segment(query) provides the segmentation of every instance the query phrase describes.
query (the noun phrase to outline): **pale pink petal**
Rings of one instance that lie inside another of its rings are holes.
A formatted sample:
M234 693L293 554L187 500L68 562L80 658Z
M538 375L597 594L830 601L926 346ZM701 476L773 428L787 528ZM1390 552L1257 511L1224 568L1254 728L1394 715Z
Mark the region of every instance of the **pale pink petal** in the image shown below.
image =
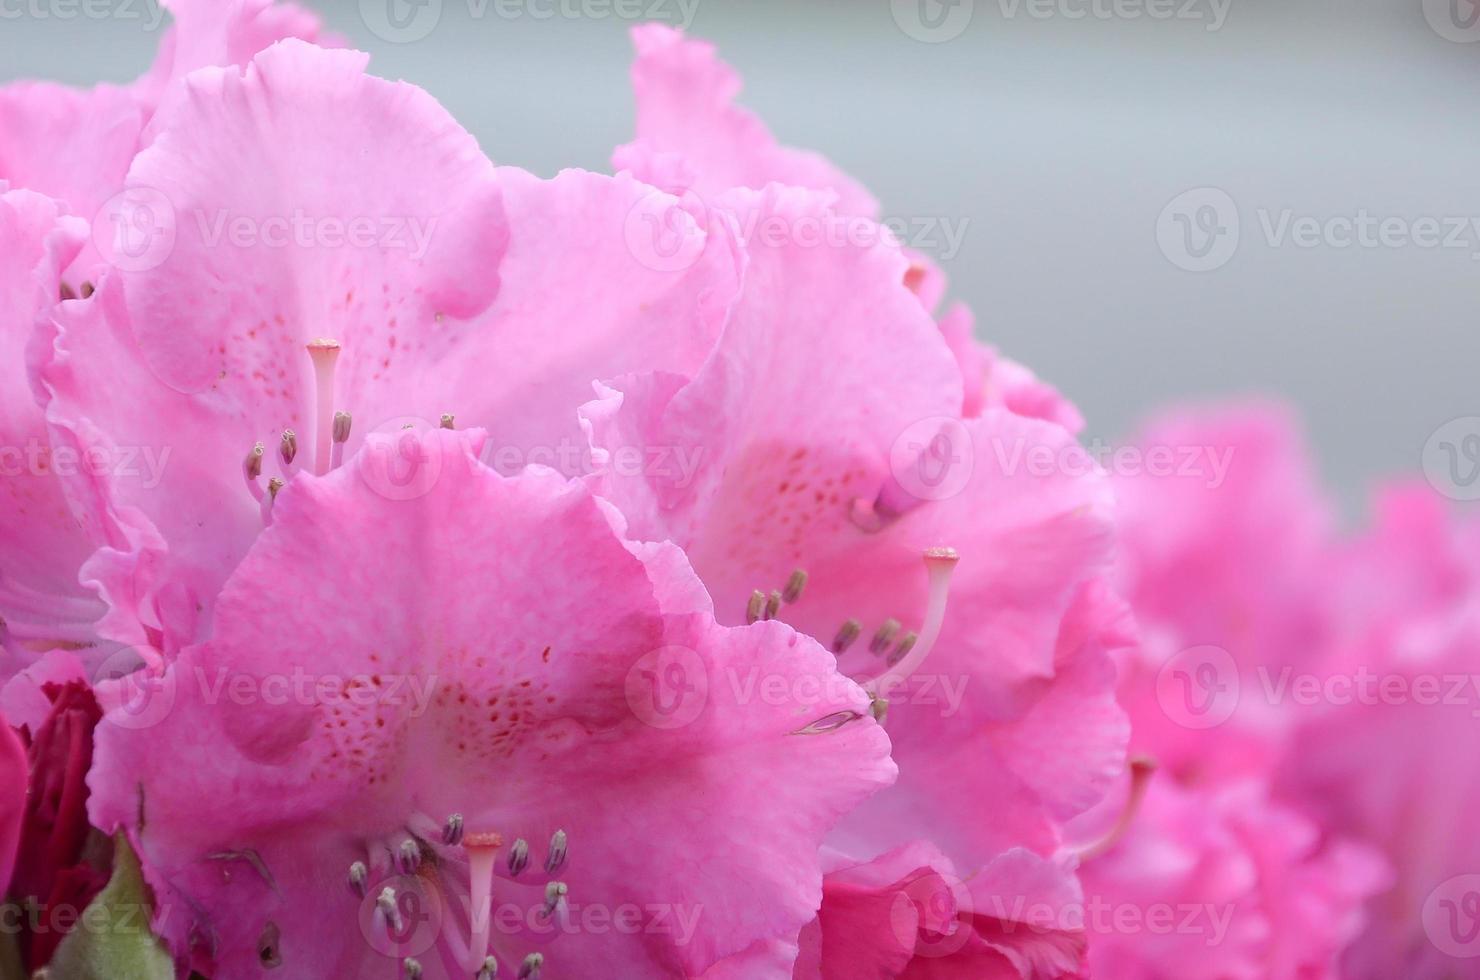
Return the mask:
M686 39L680 31L654 22L634 28L631 35L638 55L631 74L637 102L636 145L619 149L615 162L618 169L630 169L642 180L672 189L682 169L674 163L677 156L694 179L685 186L711 202L735 186L760 190L771 182L831 192L836 210L846 215L875 216L878 205L859 183L815 153L779 146L760 118L733 103L742 85L734 71L717 58L712 44Z
M4 617L7 647L14 643L39 653L59 642L88 643L101 609L94 594L78 581L79 569L94 547L95 518L67 495L61 474L75 474L88 466L72 449L53 446L27 364L34 358L38 321L60 302L61 272L80 248L86 228L79 220L63 216L57 202L26 190L0 192L0 252L7 257L0 270L0 417L0 502L0 616ZM7 677L23 664L7 663L0 675Z
M778 622L728 630L701 613L664 614L651 575L678 573L672 562L646 568L612 532L606 512L583 488L546 471L506 480L475 461L482 435L432 431L421 438L428 467L393 500L381 482L391 439L374 439L354 461L325 478L303 477L282 491L269 528L225 588L211 643L187 650L163 679L164 717L138 728L140 714L111 713L100 736L92 815L100 827L131 826L160 895L190 897L167 929L181 947L193 932L215 938L218 979L257 975L258 940L271 921L285 959L315 976L357 974L351 963L383 963L362 942L345 876L355 856L386 873L385 842L422 834L445 868L437 887L459 902L461 848L440 846L441 821L460 812L469 833L526 838L538 862L554 829L568 830L571 857L559 876L576 902L643 908L651 929L564 934L542 948L552 973L640 975L671 969L693 975L764 940L791 941L821 900L817 846L837 816L892 777L886 738L867 715L867 695L836 674L830 653ZM237 699L229 691L297 673L330 681L302 697ZM496 880L498 900L539 904L546 875L531 867L525 885ZM278 887L244 866L226 882L211 855L252 849ZM691 936L649 920L655 906L690 915ZM493 940L506 961L540 939L523 933ZM683 683L644 702L648 669L661 684L675 665ZM653 651L677 648L676 661L655 660ZM346 694L362 688L380 693L359 702Z

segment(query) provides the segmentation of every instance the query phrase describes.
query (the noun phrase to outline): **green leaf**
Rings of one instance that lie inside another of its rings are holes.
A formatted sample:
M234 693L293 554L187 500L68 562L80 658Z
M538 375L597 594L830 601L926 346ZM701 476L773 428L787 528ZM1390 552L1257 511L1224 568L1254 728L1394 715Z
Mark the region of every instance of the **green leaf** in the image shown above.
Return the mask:
M152 907L138 858L121 832L115 839L114 871L107 885L92 901L60 945L47 968L48 976L72 980L174 980L176 973L171 957L151 929Z

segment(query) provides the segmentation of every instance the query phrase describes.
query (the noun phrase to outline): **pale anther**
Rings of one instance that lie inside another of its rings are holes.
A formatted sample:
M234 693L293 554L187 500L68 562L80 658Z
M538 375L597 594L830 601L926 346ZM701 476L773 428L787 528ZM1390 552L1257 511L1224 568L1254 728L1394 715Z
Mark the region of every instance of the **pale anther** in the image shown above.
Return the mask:
M899 641L886 659L886 663L891 667L899 663L910 651L918 640L918 634L912 631L907 631L900 637Z
M443 830L443 842L450 846L456 846L461 843L464 835L463 818L461 814L455 813L448 818Z
M760 620L763 614L766 602L766 595L759 590L754 590L748 600L746 612L746 624L750 625Z
M404 966L406 977L410 980L420 980L423 974L423 969L418 960L412 957L409 957L404 960Z
M521 965L518 976L520 980L539 980L544 960L542 953L531 953L526 956Z
M440 416L440 427L449 430L455 428L455 418L453 414L449 413L445 413Z
M244 461L244 474L249 481L257 478L261 474L263 457L265 453L265 446L259 442L254 445L247 455Z
M359 897L363 898L367 892L368 868L363 862L355 861L350 866L348 877L350 887Z
M402 919L394 888L387 886L380 893L376 900L377 910L383 915L390 930L395 933L401 933L403 926Z
M564 864L566 860L568 841L568 836L564 830L557 830L552 836L545 865L546 872L552 874L558 871Z
M405 839L399 846L397 853L397 866L402 874L413 874L419 868L421 861L421 851L417 843L411 839Z
M890 644L901 627L900 621L889 617L879 628L872 639L870 645L870 652L877 654L882 653Z
M808 580L808 574L803 569L796 569L791 574L782 593L783 598L787 604L795 603L800 599Z
M860 622L855 619L848 619L840 628L833 641L831 648L835 654L843 654L860 636L862 627Z
M529 845L525 839L521 838L515 840L510 850L508 858L508 868L510 875L516 877L527 867L529 856Z
M285 429L282 434L280 441L279 451L284 464L291 464L297 455L298 447L296 435L292 429Z
M553 881L546 884L544 914L547 918L555 912L563 903L568 893L568 887L564 882Z
M498 964L496 958L490 955L486 957L481 968L476 975L475 980L495 980L498 973Z
M778 591L773 591L767 599L765 607L762 616L763 620L768 621L775 619L779 613L782 601L782 594Z

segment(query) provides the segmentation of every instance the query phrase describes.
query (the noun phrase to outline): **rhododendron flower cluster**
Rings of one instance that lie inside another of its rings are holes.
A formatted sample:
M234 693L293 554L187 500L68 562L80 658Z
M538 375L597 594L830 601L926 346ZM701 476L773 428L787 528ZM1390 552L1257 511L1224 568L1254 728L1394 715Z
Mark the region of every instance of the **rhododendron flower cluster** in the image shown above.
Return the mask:
M605 174L570 169L547 179L492 160L430 95L378 77L307 10L260 0L172 0L174 23L151 70L132 85L75 90L38 82L0 88L0 291L5 509L0 510L0 861L6 969L56 977L448 977L932 978L1448 976L1480 950L1480 865L1461 823L1480 776L1462 752L1475 712L1294 695L1364 668L1394 679L1469 672L1478 658L1472 535L1421 490L1394 491L1367 536L1342 535L1286 419L1263 407L1171 415L1142 435L1143 446L1225 449L1226 471L1109 477L1078 443L1083 416L1060 392L982 342L936 266L895 241L867 189L817 154L783 146L738 102L739 80L708 45L656 24L634 29L636 132Z

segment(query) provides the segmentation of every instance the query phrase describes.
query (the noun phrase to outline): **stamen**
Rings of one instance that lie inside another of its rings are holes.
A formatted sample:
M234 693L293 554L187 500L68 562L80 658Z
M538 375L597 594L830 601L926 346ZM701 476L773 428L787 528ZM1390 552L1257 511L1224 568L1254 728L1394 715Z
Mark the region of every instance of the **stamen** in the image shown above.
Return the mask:
M471 930L468 963L485 963L489 952L492 891L492 881L497 850L502 844L502 837L495 833L475 833L465 835L464 847L468 856Z
M564 882L553 881L546 884L545 895L545 905L543 911L545 918L549 918L559 909L564 909L568 888Z
M518 838L512 846L508 858L507 866L510 875L516 877L527 867L529 855L529 847L526 839Z
M64 281L59 285L59 297L61 301L69 301L76 298L76 294L69 284Z
M1128 761L1130 785L1125 803L1115 824L1101 839L1082 848L1078 853L1080 864L1104 854L1113 848L1125 835L1133 823L1156 768L1156 762L1147 756L1137 756Z
M747 603L746 618L747 625L753 624L761 619L764 611L766 600L765 594L759 590L754 590Z
M383 917L389 931L393 934L400 934L403 929L403 923L394 888L387 885L379 894L376 901L377 915Z
M281 436L279 448L280 456L285 466L291 466L298 451L298 446L296 435L292 429L285 429Z
M779 613L782 602L782 593L779 591L773 591L767 599L762 618L766 621L774 620Z
M310 341L306 346L315 370L316 397L314 473L321 475L328 471L330 462L330 448L334 423L333 402L335 365L341 349L340 343L331 339L321 338Z
M268 480L267 493L260 496L261 512L264 525L271 524L271 509L277 495L284 485L284 481L276 476Z
M495 980L498 972L498 964L495 956L487 956L484 961L476 976L475 980Z
M410 980L421 980L423 973L423 969L418 960L412 957L407 957L404 961L404 966L406 977Z
M399 846L396 856L397 867L401 874L406 875L414 874L420 866L422 858L420 847L415 840L405 839Z
M889 703L887 699L871 695L870 708L870 715L882 726L886 721Z
M449 413L445 413L440 416L440 427L446 429L450 430L455 428L455 418L453 414Z
M876 654L882 653L889 645L901 627L901 623L896 619L889 617L879 628L870 642L870 652Z
M337 411L334 415L332 430L331 468L337 468L343 463L344 446L350 435L352 419L349 412Z
M243 465L244 478L251 484L261 475L263 458L265 454L265 446L259 442L254 445L245 458ZM260 489L254 487L255 492L261 494Z
M95 286L89 281L84 281L80 288L80 295L82 299L89 299L95 293Z
M796 569L791 574L782 593L782 597L787 604L794 604L800 599L808 580L808 574L803 569Z
M519 980L539 980L544 960L543 954L536 952L527 955L521 965L518 975Z
M898 643L886 659L886 664L891 667L896 665L911 651L918 639L918 634L912 631L907 631L901 637Z
M923 664L938 638L944 622L951 576L959 559L957 552L950 548L932 548L925 551L924 558L929 578L929 596L924 622L916 640L898 663L887 665L883 673L863 684L865 689L873 696L907 678Z
M553 874L560 870L566 860L568 844L568 836L564 830L558 830L552 835L545 865L545 869L547 873Z
M443 830L443 842L450 846L458 846L462 841L464 834L463 818L461 814L455 813L448 818Z
M855 619L848 619L840 628L833 641L831 648L834 653L839 655L845 652L858 638L861 634L861 623Z
M364 862L356 861L351 864L349 871L348 879L351 890L360 898L364 898L367 893L368 870Z

